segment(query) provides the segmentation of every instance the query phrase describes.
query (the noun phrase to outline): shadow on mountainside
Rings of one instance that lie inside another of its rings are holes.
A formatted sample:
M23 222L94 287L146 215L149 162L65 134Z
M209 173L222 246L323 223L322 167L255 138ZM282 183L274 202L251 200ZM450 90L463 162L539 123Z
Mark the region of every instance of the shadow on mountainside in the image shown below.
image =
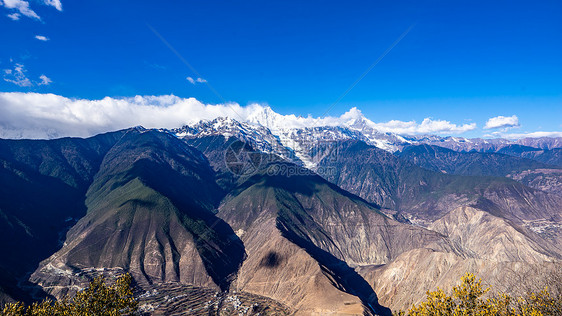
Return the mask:
M335 287L344 292L357 296L361 301L365 308L364 315L392 315L391 310L379 304L377 295L367 281L345 262L316 246L312 242L301 237L287 226L283 219L277 218L277 227L285 238L302 248L319 263L321 269Z

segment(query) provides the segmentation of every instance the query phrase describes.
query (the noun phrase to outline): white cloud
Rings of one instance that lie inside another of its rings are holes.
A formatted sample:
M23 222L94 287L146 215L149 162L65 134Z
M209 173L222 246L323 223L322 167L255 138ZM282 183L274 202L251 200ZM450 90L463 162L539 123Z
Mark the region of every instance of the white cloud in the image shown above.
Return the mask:
M549 132L545 131L535 131L537 132L520 133L494 134L495 136L499 136L503 138L512 139L532 138L547 137L562 137L562 132L558 131L553 131Z
M6 15L11 19L15 21L19 20L21 16L19 13L14 13Z
M20 19L21 15L34 19L41 20L41 19L34 10L30 8L29 1L21 0L0 0L0 6L4 6L5 8L17 11L11 14L6 15L11 19L16 21ZM59 11L62 11L62 4L60 0L43 0L42 3L46 5L51 6L55 8Z
M389 132L399 134L413 135L416 134L441 134L445 133L450 134L459 134L476 129L476 124L474 123L458 125L445 120L434 120L430 118L426 118L419 124L415 121L402 121L394 120L384 123L375 123L373 126L380 131L385 132Z
M195 79L191 77L189 77L185 78L192 84L201 83L205 83L208 81L202 78L199 78L201 77Z
M260 123L273 129L286 127L295 128L322 126L348 126L352 128L360 121L383 132L391 132L407 134L434 133L461 133L475 128L475 124L457 125L446 121L427 118L418 124L414 121L391 121L384 123L375 123L365 118L359 109L354 108L338 117L304 117L293 115L282 115L274 112L269 106L257 104L242 106L236 103L212 105L203 103L193 98L180 98L172 95L158 96L140 96L118 99L107 97L100 100L72 99L52 94L24 93L0 93L0 138L50 138L68 136L86 137L100 133L140 125L149 128L173 128L206 120L227 116L240 121L251 123Z
M22 15L39 20L40 20L40 17L30 8L29 3L28 1L20 0L3 0L3 6L9 9L16 10ZM19 15L18 18L19 20Z
M60 0L44 0L44 3L47 5L55 7L58 11L62 11L62 5Z
M13 69L4 69L4 80L11 83L18 85L16 86L24 87L28 87L33 86L33 84L29 78L27 78L25 68L23 64L16 63Z
M34 37L38 40L43 41L47 41L50 39L46 37L41 35L37 35Z
M52 81L50 78L43 74L39 77L39 81L31 80L27 77L27 71L24 65L20 63L15 63L12 69L3 69L4 77L5 82L9 82L21 87L31 87L36 85L40 86L45 85L52 83Z
M45 75L42 75L39 77L41 81L37 84L40 85L48 85L53 82L52 81L50 78Z
M190 123L194 123L202 119L210 119L231 113L230 106L242 111L242 107L236 104L230 105L205 105L193 98L183 99L172 95L164 96L151 96L116 99L107 97L100 100L72 99L52 94L24 93L0 93L0 138L49 138L67 136L90 136L107 131L116 130L138 125L142 125L148 128L174 128Z
M499 116L491 118L486 122L484 129L506 128L518 127L519 126L519 121L517 115L507 117L503 116Z
M276 129L285 127L298 128L328 126L346 126L352 128L362 128L366 126L381 132L387 132L401 134L419 134L440 133L459 134L476 129L476 123L459 125L443 120L434 120L430 118L426 118L419 124L415 121L405 121L393 120L386 122L376 123L364 117L361 111L355 107L338 117L329 117L315 118L310 116L306 117L292 115L281 115L274 112L268 107L264 107L259 105L252 105L248 107L261 107L261 109L254 110L246 120L252 123L259 123L272 129Z

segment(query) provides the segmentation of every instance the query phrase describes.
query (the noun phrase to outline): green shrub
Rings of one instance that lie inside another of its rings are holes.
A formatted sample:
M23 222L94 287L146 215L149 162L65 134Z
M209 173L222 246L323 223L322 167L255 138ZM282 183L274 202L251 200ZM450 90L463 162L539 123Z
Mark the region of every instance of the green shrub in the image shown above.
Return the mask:
M538 293L530 292L515 299L506 294L499 294L494 297L484 299L483 295L490 291L490 288L483 288L481 284L481 279L477 280L473 274L466 273L461 279L461 283L453 288L451 294L447 294L439 288L432 292L428 291L426 300L418 305L411 308L407 313L399 312L398 315L419 316L486 316L490 315L497 316L517 315L524 316L539 316L562 315L562 300L560 296L555 296L551 295L547 287Z
M138 303L133 295L131 286L132 278L129 274L125 274L117 279L114 285L107 286L104 277L98 277L93 280L87 288L77 293L74 298L54 302L49 300L34 303L26 308L22 303L14 303L6 304L0 312L0 316L71 316L111 316L132 315L138 310Z

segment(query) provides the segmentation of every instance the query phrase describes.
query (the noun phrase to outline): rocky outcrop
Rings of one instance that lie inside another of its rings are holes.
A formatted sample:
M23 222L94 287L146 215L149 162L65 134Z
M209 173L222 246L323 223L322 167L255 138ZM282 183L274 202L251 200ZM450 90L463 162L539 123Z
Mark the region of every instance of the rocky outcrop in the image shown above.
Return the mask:
M371 283L379 296L380 302L394 310L405 309L423 300L427 291L433 291L439 288L450 290L465 272L470 272L485 280L486 284L511 293L512 289L505 289L504 286L509 283L508 277L533 268L542 266L546 262L560 260L560 255L549 249L549 245L531 232L513 225L501 218L493 216L486 212L470 207L459 207L431 224L429 228L446 236L456 251L437 251L425 248L415 249L404 253L388 264L380 266L362 266L357 269L360 274Z
M360 274L372 284L379 297L379 301L393 310L405 310L425 299L427 291L435 291L438 287L448 292L460 279L466 272L473 273L484 280L484 284L493 286L497 290L505 290L509 293L514 293L509 289L505 289L503 285L508 283L507 277L520 274L528 270L532 267L537 267L541 264L534 264L518 261L510 261L502 262L473 258L468 258L452 253L440 252L427 249L417 249L404 253L391 263L383 266L364 266L357 269Z
M537 169L533 170L528 170L520 172L514 172L508 175L508 177L524 184L532 188L543 191L556 194L562 197L562 169Z
M429 225L428 229L433 230L447 236L454 246L464 257L488 260L497 262L516 261L531 263L536 263L548 260L558 255L540 245L543 241L533 233L522 228L513 226L504 219L492 215L486 212L470 207L461 207L456 209Z

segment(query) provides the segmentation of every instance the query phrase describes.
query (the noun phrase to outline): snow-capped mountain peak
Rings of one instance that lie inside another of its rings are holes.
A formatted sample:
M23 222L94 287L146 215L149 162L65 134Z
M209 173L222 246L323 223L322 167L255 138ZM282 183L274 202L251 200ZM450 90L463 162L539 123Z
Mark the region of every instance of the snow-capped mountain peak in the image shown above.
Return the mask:
M275 129L280 127L279 124L283 116L275 112L268 106L259 106L246 117L246 122L251 124L260 125L266 127L270 129Z
M282 115L275 112L269 107L258 107L248 115L245 122L240 122L232 118L222 117L206 121L201 121L194 125L172 130L178 137L195 138L220 135L226 138L233 137L248 143L257 150L267 153L272 153L311 169L315 168L318 162L313 157L318 146L323 146L328 142L334 142L348 140L360 140L387 150L394 151L400 148L389 141L403 142L401 139L394 139L388 135L378 132L372 127L373 123L364 117L358 109L354 108L343 115L341 120L336 122L290 115Z
M220 117L210 120L206 120L171 131L179 137L196 138L221 135L227 138L234 137L251 145L254 149L267 153L271 153L311 169L315 169L317 162L314 153L317 146L324 146L326 142L333 142L349 140L359 140L391 152L396 152L409 145L426 144L444 147L459 151L494 151L511 144L524 143L525 140L513 141L505 139L470 139L450 136L444 137L435 135L403 136L379 129L382 126L366 118L360 110L354 107L339 117L323 117L319 118L290 115L283 115L275 112L268 106L262 106L257 104L248 107L240 121L231 117ZM546 144L541 143L541 147L549 148L550 141Z
M348 111L341 116L342 121L344 126L351 128L355 130L361 130L367 127L371 127L375 124L372 121L368 120L358 108L354 107Z

